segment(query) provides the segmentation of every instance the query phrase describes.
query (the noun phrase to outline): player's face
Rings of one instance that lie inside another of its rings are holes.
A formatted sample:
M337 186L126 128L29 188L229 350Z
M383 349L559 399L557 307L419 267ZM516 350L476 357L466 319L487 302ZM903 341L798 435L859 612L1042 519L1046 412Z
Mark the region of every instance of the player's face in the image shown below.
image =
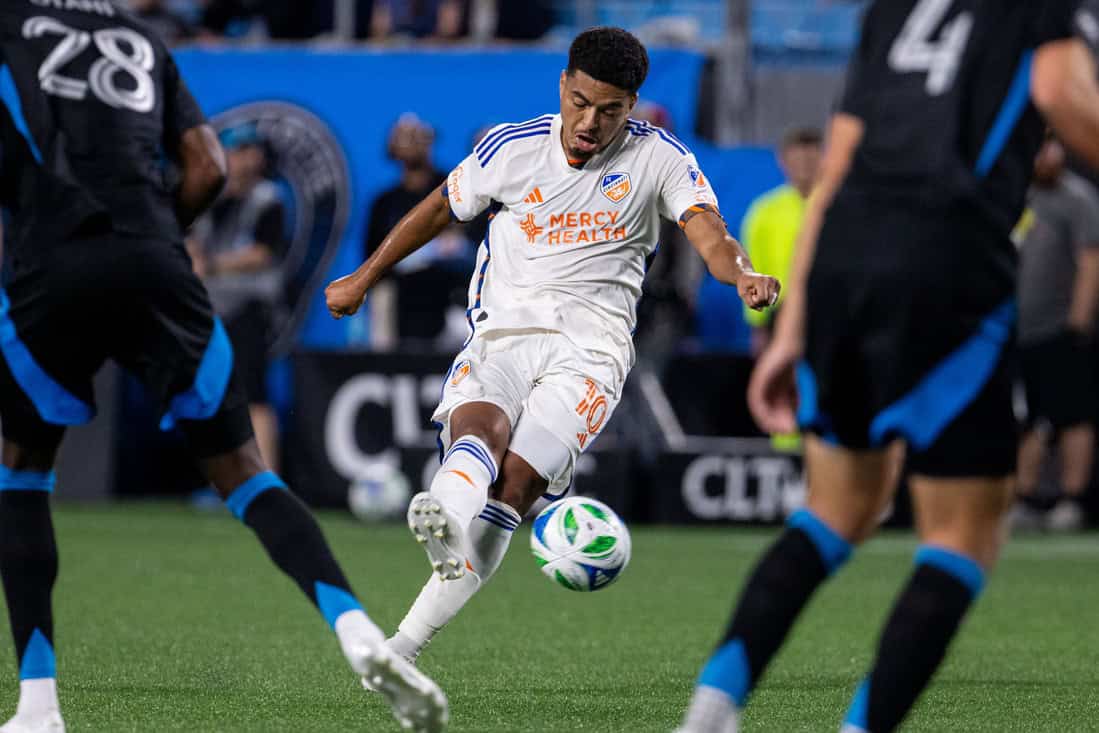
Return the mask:
M571 75L563 71L560 82L562 129L562 143L569 158L575 160L587 160L602 150L616 138L623 128L637 100L637 95L609 84L598 81L582 71L577 70Z
M1040 149L1035 162L1035 178L1038 183L1047 185L1056 183L1062 173L1065 162L1065 151L1061 144L1055 139L1047 139Z
M807 192L811 190L817 179L819 172L821 160L821 147L816 145L799 144L786 147L781 154L781 165L790 184L800 191Z

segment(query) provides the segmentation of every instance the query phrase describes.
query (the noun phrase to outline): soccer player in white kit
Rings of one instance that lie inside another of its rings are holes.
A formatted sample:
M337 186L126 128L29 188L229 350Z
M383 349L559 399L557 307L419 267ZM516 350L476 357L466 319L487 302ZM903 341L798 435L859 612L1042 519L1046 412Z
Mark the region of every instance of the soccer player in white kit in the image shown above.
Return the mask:
M747 256L719 216L716 197L690 150L665 130L628 118L648 69L648 54L636 37L618 28L595 28L579 34L570 47L568 68L560 76L560 114L494 127L447 179L447 183L410 211L359 269L327 286L327 306L336 318L356 312L368 291L391 267L440 233L454 218L467 222L488 208L494 215L480 250L469 293L469 338L446 377L441 401L433 418L439 426L444 459L428 490L413 497L408 514L410 528L427 553L434 571L389 644L410 661L498 569L513 532L538 498L567 492L577 457L595 440L616 406L635 356L632 336L647 258L656 248L661 216L678 221L716 279L736 287L746 304L759 310L775 303L779 292L778 280L754 272Z

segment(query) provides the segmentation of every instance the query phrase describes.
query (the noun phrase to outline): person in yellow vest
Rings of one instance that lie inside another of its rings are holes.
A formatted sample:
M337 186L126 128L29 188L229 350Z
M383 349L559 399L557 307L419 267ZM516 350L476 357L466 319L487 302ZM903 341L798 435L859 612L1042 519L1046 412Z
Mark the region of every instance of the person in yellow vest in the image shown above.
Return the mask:
M810 192L817 179L822 152L823 137L820 130L813 128L793 128L784 135L779 152L779 162L786 178L786 183L765 193L752 202L742 222L741 241L754 264L763 272L773 273L780 278L789 275L793 259L795 239L801 226L805 205ZM761 353L769 340L771 323L777 307L763 314L745 308L745 319L753 328L752 346L754 355ZM772 436L772 445L776 450L794 452L800 448L800 438L798 434ZM779 305L783 301L780 292Z
M789 273L793 257L794 242L801 225L806 200L817 179L822 152L822 132L814 128L794 128L784 135L779 152L779 163L788 182L763 194L752 202L742 222L741 241L759 271L771 273L780 278ZM775 308L763 313L745 309L745 319L755 330L753 340L753 353L759 353L766 344Z

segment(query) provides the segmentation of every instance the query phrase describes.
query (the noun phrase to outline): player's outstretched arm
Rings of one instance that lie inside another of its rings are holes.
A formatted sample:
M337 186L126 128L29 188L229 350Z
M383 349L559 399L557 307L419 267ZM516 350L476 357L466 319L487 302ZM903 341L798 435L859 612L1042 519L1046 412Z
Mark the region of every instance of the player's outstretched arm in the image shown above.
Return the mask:
M204 124L185 131L179 140L179 158L182 169L182 181L176 195L176 213L182 227L186 228L213 203L223 188L226 178L226 161L224 152L212 127Z
M340 278L329 284L325 291L328 309L336 319L353 314L360 308L369 289L397 263L439 235L451 223L451 210L442 186L431 193L407 214L400 221L386 237L378 248L354 273Z
M1031 93L1035 104L1066 145L1083 158L1095 169L1099 170L1099 86L1095 56L1081 39L1074 38L1047 43L1039 47L1035 54L1031 78Z
M736 287L741 298L750 308L761 310L772 305L777 301L781 286L776 278L755 272L747 254L736 239L730 235L723 220L714 210L697 207L693 207L681 217L680 222L689 241L702 257L712 275L719 281Z

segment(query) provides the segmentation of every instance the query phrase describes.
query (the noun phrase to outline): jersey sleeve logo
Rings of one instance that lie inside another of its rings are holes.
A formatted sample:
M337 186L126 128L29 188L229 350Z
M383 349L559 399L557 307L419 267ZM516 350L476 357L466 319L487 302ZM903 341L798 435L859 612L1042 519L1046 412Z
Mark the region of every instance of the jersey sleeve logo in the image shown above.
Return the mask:
M618 203L625 199L630 193L632 189L630 175L625 172L612 172L603 176L600 186L600 190L604 196L614 203Z
M703 173L699 169L692 165L688 166L688 174L694 186L700 188L704 188L709 184Z

